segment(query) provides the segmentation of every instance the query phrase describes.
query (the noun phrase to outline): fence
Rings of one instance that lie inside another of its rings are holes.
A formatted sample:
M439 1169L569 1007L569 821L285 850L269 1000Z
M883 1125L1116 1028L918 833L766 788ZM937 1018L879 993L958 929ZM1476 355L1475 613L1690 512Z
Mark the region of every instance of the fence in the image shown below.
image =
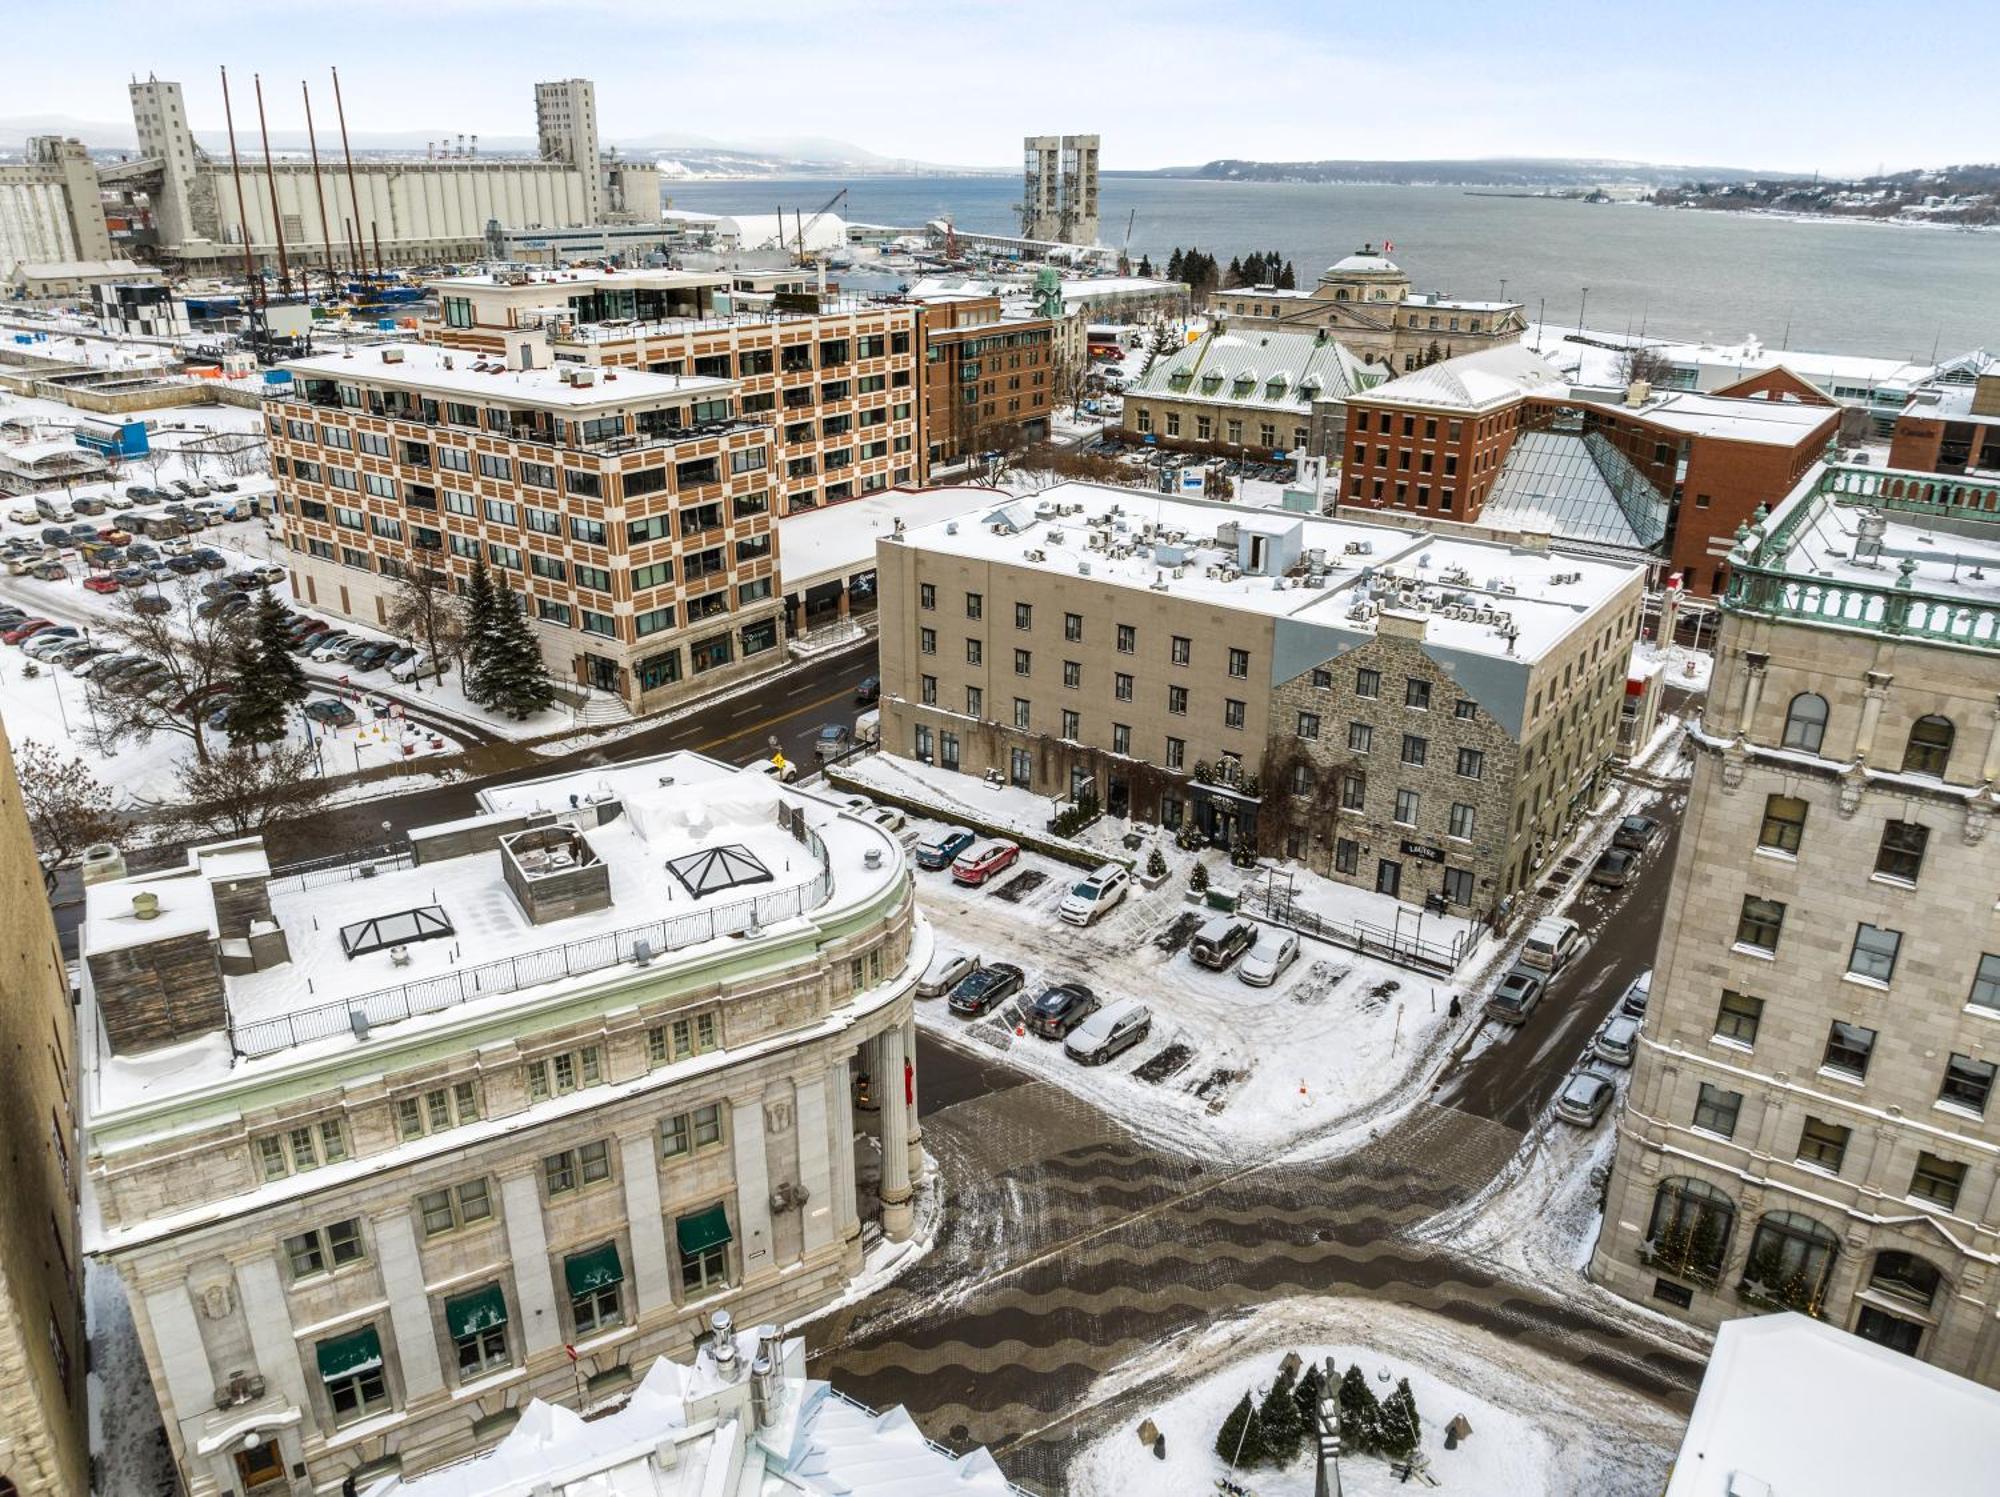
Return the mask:
M414 866L413 856L406 845L385 844L374 848L291 864L274 871L267 887L270 893L305 892L314 888L376 876L380 873Z
M1300 908L1282 895L1275 900L1267 888L1253 884L1241 890L1240 905L1267 920L1319 939L1406 967L1444 977L1452 975L1477 935L1473 927L1460 932L1447 946L1393 930L1385 930L1367 923L1332 920Z
M350 1034L365 1038L366 1028L443 1010L481 998L508 993L640 960L641 942L650 957L804 915L832 897L833 879L825 845L809 828L803 837L818 861L820 872L804 884L674 917L652 921L264 1019L240 1021L232 1014L229 1032L234 1052L251 1059L314 1041ZM340 868L310 869L303 877L333 880L343 875ZM359 861L346 876L361 878Z

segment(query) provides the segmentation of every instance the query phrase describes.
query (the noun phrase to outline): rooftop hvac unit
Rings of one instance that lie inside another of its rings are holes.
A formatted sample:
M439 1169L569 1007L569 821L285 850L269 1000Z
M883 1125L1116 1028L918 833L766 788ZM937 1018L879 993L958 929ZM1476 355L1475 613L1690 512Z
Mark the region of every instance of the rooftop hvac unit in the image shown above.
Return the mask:
M1078 574L1082 576L1091 576L1092 568L1090 561L1086 559L1078 561Z
M382 360L385 364L399 364L405 361L405 350L399 346L384 347L381 352Z
M1045 541L1052 545L1060 545L1063 540L1063 531L1059 528L1052 528L1045 533Z
M956 535L958 532L958 522L955 520L947 520L945 529L947 535Z

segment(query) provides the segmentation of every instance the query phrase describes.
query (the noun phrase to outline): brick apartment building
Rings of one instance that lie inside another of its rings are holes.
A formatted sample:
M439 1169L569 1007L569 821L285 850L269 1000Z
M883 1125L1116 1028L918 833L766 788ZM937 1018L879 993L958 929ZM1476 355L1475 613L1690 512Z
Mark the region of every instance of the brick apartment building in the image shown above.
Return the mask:
M1054 366L1058 324L1048 317L1008 315L998 296L943 297L922 303L920 314L923 350L923 432L929 464L953 463L988 449L1046 437L1056 398Z
M1522 435L1560 427L1581 432L1622 475L1641 478L1665 516L1663 548L1670 566L1684 574L1691 594L1715 595L1726 581L1726 557L1738 526L1791 490L1834 440L1841 419L1838 408L1767 391L1742 396L1679 391L1656 394L1642 384L1619 396L1571 389L1560 374L1529 349L1514 344L1449 359L1350 397L1341 493L1343 503L1368 508L1398 508L1464 522L1478 522Z
M1941 473L2000 472L2000 372L1981 375L1974 385L1936 384L1919 389L1895 420L1888 463L1891 468Z

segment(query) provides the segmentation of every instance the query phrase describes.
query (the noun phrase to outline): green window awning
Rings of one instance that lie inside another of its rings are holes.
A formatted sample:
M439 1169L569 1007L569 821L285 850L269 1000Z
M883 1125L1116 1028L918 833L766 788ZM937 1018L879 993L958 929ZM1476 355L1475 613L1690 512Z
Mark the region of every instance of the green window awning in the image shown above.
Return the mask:
M624 1277L616 1243L608 1241L599 1246L565 1258L565 1275L570 1297L576 1298L593 1292L605 1286L622 1282Z
M728 1243L733 1237L724 1206L718 1203L696 1214L676 1219L676 1236L680 1252L685 1255L697 1254L715 1246Z
M379 1336L372 1325L349 1334L320 1341L316 1347L318 1368L323 1381L331 1383L378 1369L383 1365Z
M504 1293L498 1284L491 1284L469 1294L446 1299L444 1306L448 1332L452 1338L459 1339L505 1325L508 1319Z

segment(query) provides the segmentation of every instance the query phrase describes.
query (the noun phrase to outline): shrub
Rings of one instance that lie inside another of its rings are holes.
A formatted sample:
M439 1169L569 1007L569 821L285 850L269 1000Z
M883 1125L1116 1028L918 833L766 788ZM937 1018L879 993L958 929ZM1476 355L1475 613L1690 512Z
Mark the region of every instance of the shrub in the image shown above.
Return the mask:
M1169 870L1163 854L1158 847L1154 845L1149 854L1146 865L1146 874L1148 878L1155 879L1163 878Z
M1210 885L1208 872L1204 864L1197 862L1191 868L1189 879L1189 889L1196 894L1202 894L1206 893Z

